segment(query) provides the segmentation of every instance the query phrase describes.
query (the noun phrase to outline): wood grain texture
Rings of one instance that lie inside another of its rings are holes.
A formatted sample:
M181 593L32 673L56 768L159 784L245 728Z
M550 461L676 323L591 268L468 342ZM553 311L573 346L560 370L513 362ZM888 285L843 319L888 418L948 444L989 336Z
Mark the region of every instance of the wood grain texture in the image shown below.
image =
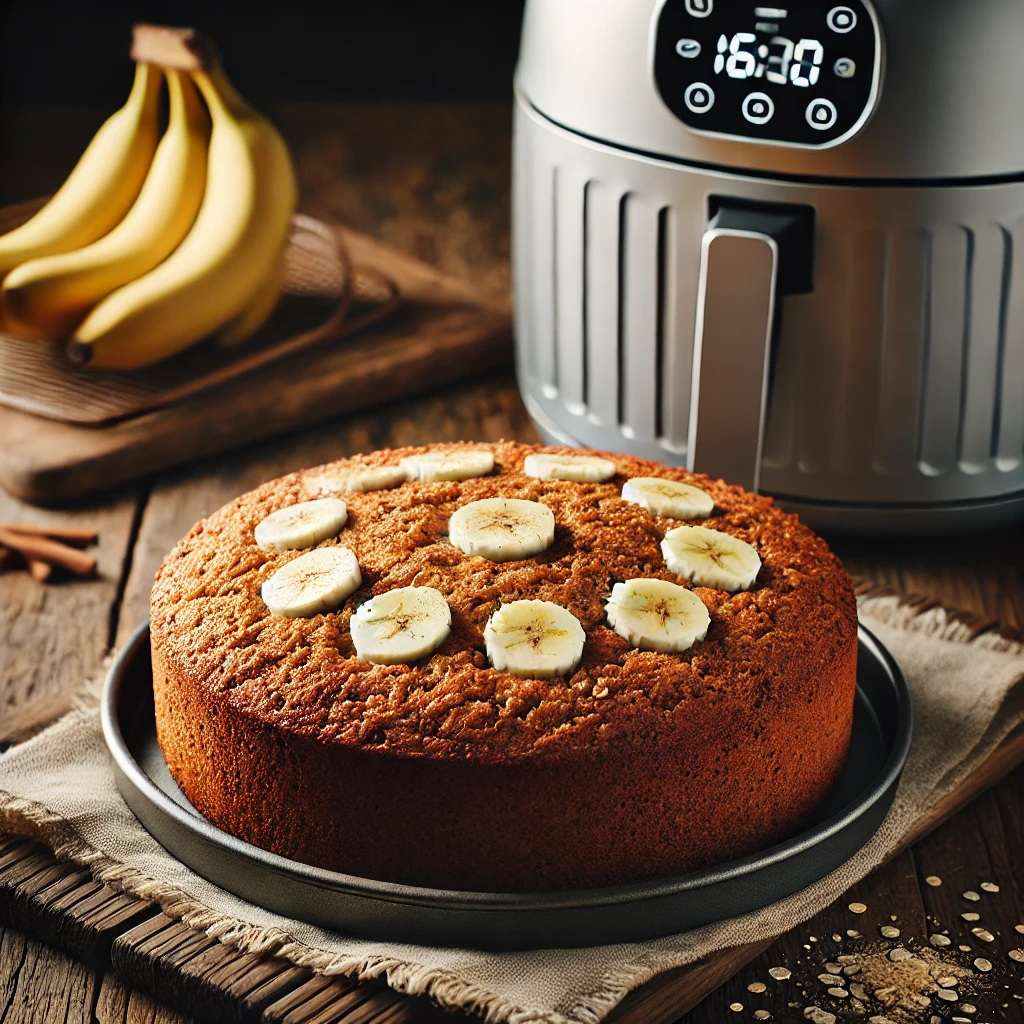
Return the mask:
M99 980L95 972L70 958L16 932L0 926L0 1024L93 1024L93 1009L99 992Z

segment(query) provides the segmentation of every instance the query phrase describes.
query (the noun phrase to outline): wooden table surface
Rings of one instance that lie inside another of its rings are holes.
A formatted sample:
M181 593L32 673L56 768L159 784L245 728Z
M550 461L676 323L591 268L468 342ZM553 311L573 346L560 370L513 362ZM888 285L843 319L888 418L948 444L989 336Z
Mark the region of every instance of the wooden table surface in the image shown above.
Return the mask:
M68 508L42 510L0 495L0 521L92 526L100 533L98 577L89 581L39 586L24 571L0 575L0 744L24 738L65 710L81 683L102 671L104 658L146 615L152 573L165 552L198 518L266 479L303 466L383 446L451 440L537 439L509 372L307 430L115 490ZM297 154L305 211L367 231L497 296L508 291L509 112L503 104L307 104L273 111ZM932 917L955 923L964 909L959 894L990 880L1001 889L984 895L985 920L1006 949L1024 914L1024 767L1017 770L928 837L859 884L845 898L782 938L684 1018L688 1023L752 1019L755 1009L770 1011L774 1020L804 1019L780 991L757 992L771 966L784 965L813 979L851 928L871 936L895 914L905 939L923 941ZM852 572L905 592L916 592L1018 629L1024 628L1024 531L1015 529L973 538L907 538L895 540L831 538ZM185 1019L107 974L103 976L32 940L0 927L0 1022L171 1022ZM69 131L49 130L43 139L29 116L0 111L0 142L6 154L18 152L17 142L33 142L0 173L0 202L13 201L57 184L101 113L60 111ZM1022 1020L1019 964L1015 968L969 1019ZM867 912L854 918L845 907L854 899L867 905ZM943 879L940 887L923 884L925 875Z

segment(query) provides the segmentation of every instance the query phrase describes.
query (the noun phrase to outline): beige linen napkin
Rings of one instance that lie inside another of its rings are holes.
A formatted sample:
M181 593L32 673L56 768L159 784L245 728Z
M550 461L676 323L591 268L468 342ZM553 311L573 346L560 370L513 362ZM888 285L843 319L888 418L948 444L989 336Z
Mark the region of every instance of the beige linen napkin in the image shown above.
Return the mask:
M176 861L146 833L117 794L95 709L75 710L40 735L0 756L0 830L28 834L50 845L60 855L90 866L99 879L159 902L164 911L241 949L274 953L325 972L386 979L393 988L412 994L428 993L444 1005L479 1012L490 1021L596 1024L631 990L662 971L687 964L714 951L780 934L823 908L890 855L928 809L959 785L1024 717L1024 649L992 632L971 640L969 630L939 607L921 614L891 597L872 597L861 602L861 618L900 662L914 695L916 728L913 746L893 807L878 833L857 856L814 886L756 913L657 940L576 950L549 950L504 954L404 945L351 938L270 913L217 888Z

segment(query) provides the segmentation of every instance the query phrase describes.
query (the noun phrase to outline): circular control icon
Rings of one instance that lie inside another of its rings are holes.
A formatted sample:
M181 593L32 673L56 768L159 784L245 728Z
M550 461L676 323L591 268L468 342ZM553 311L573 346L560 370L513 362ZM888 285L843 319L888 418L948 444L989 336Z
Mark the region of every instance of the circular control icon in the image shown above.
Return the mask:
M857 25L857 17L855 12L851 8L844 6L838 6L830 10L827 16L826 21L829 28L836 33L844 34L849 32Z
M684 101L688 109L694 113L701 114L711 109L715 100L714 92L706 83L696 82L688 86L684 94Z
M742 112L745 119L754 124L760 125L768 122L774 114L774 104L770 97L762 92L752 92L744 100L742 106Z
M833 69L836 76L844 79L848 79L854 77L856 70L856 64L851 58L841 57L836 60L833 66Z
M837 109L831 101L825 98L818 98L810 102L806 110L806 120L811 127L818 130L827 130L835 124L837 119Z
M713 0L685 0L686 11L692 16L699 18L706 18L712 13L713 7Z
M675 50L678 56L688 59L696 58L701 53L701 45L696 39L683 38L678 40L675 46Z

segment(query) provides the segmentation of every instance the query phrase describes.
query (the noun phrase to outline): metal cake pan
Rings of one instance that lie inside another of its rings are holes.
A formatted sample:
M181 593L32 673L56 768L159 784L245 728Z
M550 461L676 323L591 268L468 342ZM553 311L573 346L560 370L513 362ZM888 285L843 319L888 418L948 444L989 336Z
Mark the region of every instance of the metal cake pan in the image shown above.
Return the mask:
M899 667L877 639L860 626L857 693L850 751L840 779L803 833L752 856L684 875L615 887L540 894L470 892L422 888L345 875L283 858L236 838L212 825L189 804L171 777L156 740L148 624L140 627L119 655L107 678L102 701L102 726L113 760L117 785L125 801L155 839L198 874L245 899L286 916L355 935L412 943L495 950L573 947L642 940L686 930L757 909L816 882L846 861L875 834L890 806L911 744L912 699Z

